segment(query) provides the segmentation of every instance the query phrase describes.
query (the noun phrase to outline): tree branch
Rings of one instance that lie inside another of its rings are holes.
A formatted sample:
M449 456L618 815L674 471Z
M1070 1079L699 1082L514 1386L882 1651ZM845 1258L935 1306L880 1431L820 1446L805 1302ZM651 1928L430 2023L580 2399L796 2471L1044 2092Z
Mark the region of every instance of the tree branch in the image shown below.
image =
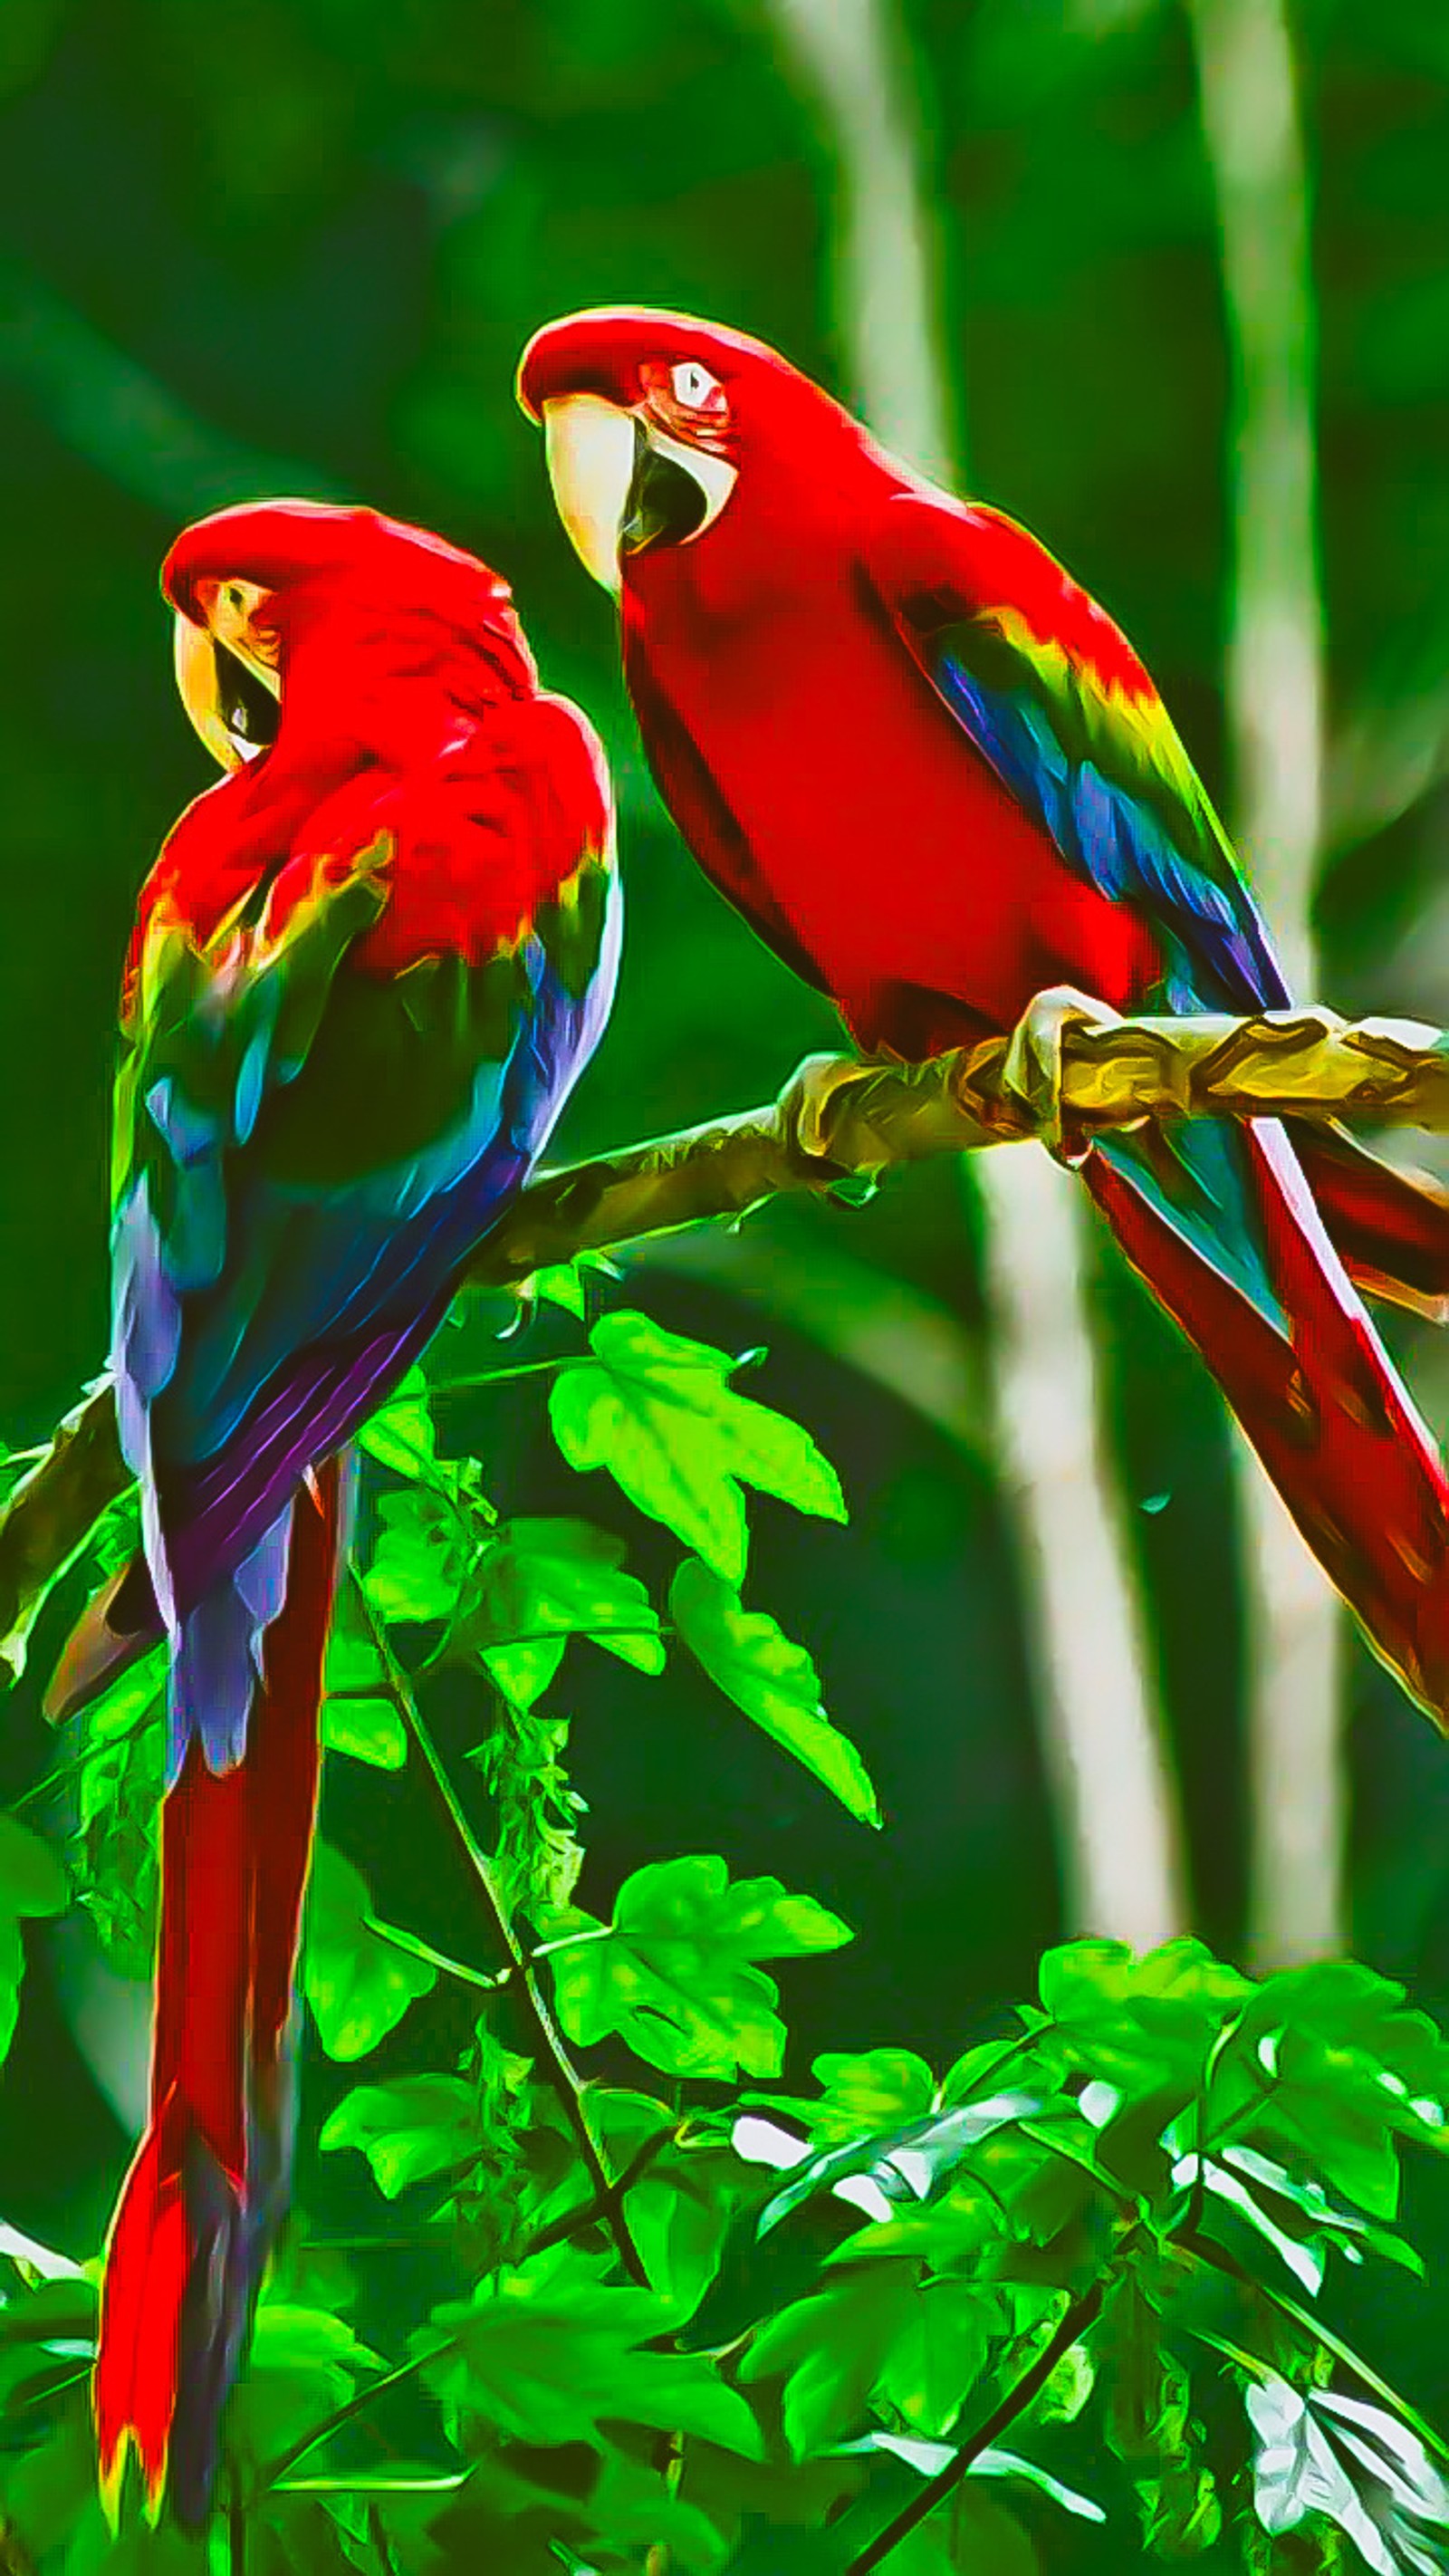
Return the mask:
M1380 1122L1449 1132L1449 1038L1422 1023L1394 1019L1346 1023L1323 1009L1269 1012L1246 1019L1209 1017L1120 1020L1078 994L1039 995L1012 1036L941 1056L922 1066L814 1057L793 1076L776 1102L536 1178L501 1216L467 1270L464 1285L515 1287L540 1267L707 1221L741 1216L779 1193L820 1192L897 1164L1029 1138L1086 1144L1093 1131L1188 1116L1369 1116ZM14 1488L0 1517L0 1640L23 1632L28 1614L129 1479L118 1448L110 1383L103 1380L63 1421L36 1467Z
M869 2576L938 2506L948 2500L976 2462L1014 2422L1043 2387L1067 2351L1090 2329L1100 2312L1108 2281L1102 2276L1069 2304L1052 2336L1032 2364L983 2423L943 2467L927 2479L905 2507L849 2563L845 2576Z

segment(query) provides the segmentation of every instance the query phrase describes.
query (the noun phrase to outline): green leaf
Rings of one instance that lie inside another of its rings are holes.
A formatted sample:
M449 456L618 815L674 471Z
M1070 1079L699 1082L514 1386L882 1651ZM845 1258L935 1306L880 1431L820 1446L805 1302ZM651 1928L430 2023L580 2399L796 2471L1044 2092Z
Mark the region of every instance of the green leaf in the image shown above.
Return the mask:
M322 1735L325 1747L384 1770L403 1769L407 1758L407 1730L391 1691L386 1662L358 1604L355 1587L349 1583L340 1589L326 1651Z
M965 2473L969 2477L1017 2479L1043 2493L1074 2517L1097 2523L1106 2521L1105 2509L1089 2497L1063 2483L1037 2463L1017 2453L990 2446L979 2453ZM925 2478L938 2474L958 2454L950 2444L897 2434L878 2429L845 2448L860 2454L885 2452L905 2462Z
M405 1767L408 1751L407 1728L394 1703L382 1696L335 1696L325 1699L321 1717L321 1735L324 1748L380 1769L394 1772Z
M1161 2315L1146 2294L1134 2267L1120 2278L1108 2297L1094 2347L1107 2392L1106 2429L1108 2445L1117 2456L1127 2462L1162 2463L1183 2449L1189 2410L1189 2390L1185 2370L1163 2346Z
M232 2402L235 2428L243 2454L265 2459L326 2418L354 2395L362 2378L385 2367L379 2355L362 2342L348 2322L328 2309L264 2297L259 2305L246 2375ZM319 2451L311 2464L318 2468L327 2455Z
M1220 2063L1213 2089L1214 2115L1241 2137L1254 2137L1283 2151L1290 2167L1322 2178L1377 2218L1395 2216L1399 2191L1397 2140L1404 2136L1444 2143L1449 2099L1449 2047L1427 2015L1404 2008L1404 1988L1354 1961L1330 1961L1279 1973L1259 1987Z
M926 2116L936 2104L936 2082L930 2066L912 2051L884 2047L864 2052L827 2054L813 2060L811 2072L822 2089L818 2097L751 2095L745 2098L752 2104L795 2119L821 2144L841 2144Z
M18 1918L46 1917L63 1913L72 1901L68 1875L59 1856L47 1841L9 1814L0 1812L0 1910Z
M725 1863L718 1856L695 1856L646 1866L625 1881L610 1926L573 1907L537 1917L546 1941L568 1941L551 1956L556 2007L567 2036L584 2046L617 2032L647 2064L679 2075L730 2077L738 2067L758 2077L775 2074L783 2058L784 2030L774 2011L779 1989L757 1961L833 1950L853 1937L844 1923L809 1897L791 1894L773 1877L730 1883Z
M748 1549L742 1484L757 1487L811 1514L841 1521L847 1516L836 1475L803 1428L771 1409L737 1394L727 1381L736 1362L711 1347L668 1332L640 1313L625 1311L601 1317L590 1336L593 1359L563 1371L550 1392L550 1417L559 1447L569 1464L581 1472L606 1467L637 1508L671 1528L726 1582L742 1581Z
M1384 2410L1321 2388L1305 2394L1270 2373L1243 2391L1254 2440L1254 2503L1262 2526L1274 2535L1295 2530L1311 2515L1323 2515L1344 2532L1375 2576L1416 2576L1443 2563L1443 2545L1435 2536L1449 2530L1449 2488L1412 2431Z
M706 2359L638 2349L670 2325L670 2309L649 2292L603 2284L596 2264L565 2245L483 2279L472 2301L437 2308L418 2350L435 2337L440 2348L424 2374L448 2407L483 2416L506 2440L552 2446L579 2440L602 2449L601 2421L691 2433L752 2459L762 2448L758 2427L746 2401Z
M875 2390L901 2340L916 2333L916 2311L921 2295L913 2265L897 2262L859 2269L786 2308L757 2332L739 2368L745 2383L786 2372L781 2421L793 2457L799 2461L832 2447L859 2429Z
M417 1485L383 1496L379 1504L380 1530L374 1554L364 1576L364 1591L377 1616L387 1623L436 1621L451 1618L469 1567L473 1541L444 1496Z
M77 1798L77 1834L72 1846L72 1863L81 1902L93 1922L105 1954L118 1973L138 1979L150 1976L154 1957L157 1880L156 1822L163 1792L166 1655L164 1647L146 1656L86 1711Z
M307 1901L303 1983L327 2055L348 2063L368 2053L401 2020L412 2001L430 1992L438 1981L436 1968L378 1938L369 1926L371 1904L367 1885L360 1872L329 1844L317 1843Z
M452 1650L478 1653L498 1684L517 1705L529 1708L557 1671L568 1636L583 1635L634 1668L654 1675L663 1670L666 1655L657 1616L643 1584L622 1570L625 1543L584 1521L561 1519L519 1519L502 1525L476 1558L451 1640Z
M25 1969L25 1953L17 1922L9 1915L0 1915L0 2061L7 2054L18 2019L20 1989Z
M980 2102L941 2110L921 2119L802 2159L759 2214L758 2233L764 2237L808 2198L826 2192L859 2208L870 2218L889 2218L895 2206L929 2201L953 2179L963 2159L985 2139L1038 2111L1039 2103L1031 2094L1005 2092Z
M669 1595L670 1609L683 1641L722 1691L833 1793L854 1817L877 1826L881 1820L875 1792L862 1758L849 1738L833 1725L822 1704L818 1674L806 1649L787 1638L772 1615L744 1610L738 1590L697 1557L687 1557L675 1572Z
M531 1275L524 1288L540 1302L550 1304L583 1322L586 1314L585 1281L579 1262L575 1260L543 1266Z
M319 2144L324 2153L351 2147L365 2154L383 2195L394 2200L411 2182L459 2167L478 2147L479 2137L475 2089L457 2077L435 2074L403 2078L382 2085L355 2087L333 2111L322 2128Z
M429 1404L428 1380L420 1364L410 1369L384 1405L372 1416L356 1436L359 1447L385 1468L411 1479L426 1474L436 1464L436 1432Z

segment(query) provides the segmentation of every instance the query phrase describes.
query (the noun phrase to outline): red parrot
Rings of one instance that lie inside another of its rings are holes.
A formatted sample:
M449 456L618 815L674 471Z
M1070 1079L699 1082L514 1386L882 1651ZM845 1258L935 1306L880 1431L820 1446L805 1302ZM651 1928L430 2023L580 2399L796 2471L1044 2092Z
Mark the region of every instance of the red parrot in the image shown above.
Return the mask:
M433 1335L468 1257L525 1178L607 1019L620 939L610 795L600 745L575 707L543 692L505 584L466 553L370 511L285 502L225 511L187 530L166 559L162 586L176 613L178 681L189 715L228 775L182 813L143 889L124 983L113 1180L113 1364L123 1445L142 1488L144 1556L91 1611L63 1660L52 1703L73 1708L150 1633L169 1640L169 1743L150 2117L110 2232L94 2390L102 2485L113 2504L133 2444L153 2510L165 2486L182 2521L201 2522L213 2491L220 2414L244 2350L261 2269L287 2205L294 1965L314 1818L323 1658L344 1518L339 1450Z
M993 509L956 499L889 457L839 404L760 341L684 315L621 307L574 314L539 331L520 364L519 400L544 430L555 502L583 563L621 602L624 670L655 780L683 836L708 874L780 956L835 1001L860 1046L914 1060L1012 1028L1035 992L1068 983L1122 1011L1251 1012L1290 1001L1268 934L1151 679L1117 626L1027 531ZM1318 1558L1354 1609L1375 1649L1442 1725L1449 1702L1449 1494L1439 1456L1350 1282L1438 1311L1449 1288L1449 1204L1390 1171L1337 1130L1261 1119L1102 1135L1084 1155L1081 1174L1129 1258L1201 1352Z

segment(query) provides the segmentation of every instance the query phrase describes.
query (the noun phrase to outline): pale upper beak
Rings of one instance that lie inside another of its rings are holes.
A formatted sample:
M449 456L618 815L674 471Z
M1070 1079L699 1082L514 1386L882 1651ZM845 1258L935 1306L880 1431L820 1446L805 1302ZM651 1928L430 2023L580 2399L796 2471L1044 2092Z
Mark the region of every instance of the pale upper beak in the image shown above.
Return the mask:
M186 713L205 746L224 769L235 770L264 750L275 735L277 720L267 701L280 702L281 690L277 643L262 614L271 594L255 583L236 579L198 582L196 601L205 623L177 610L174 639L176 679Z
M547 465L559 516L588 573L617 599L622 588L621 541L637 521L641 454L679 469L698 488L699 506L680 542L691 542L719 517L738 477L729 460L694 448L663 431L637 410L627 410L593 393L579 392L544 400L542 409Z

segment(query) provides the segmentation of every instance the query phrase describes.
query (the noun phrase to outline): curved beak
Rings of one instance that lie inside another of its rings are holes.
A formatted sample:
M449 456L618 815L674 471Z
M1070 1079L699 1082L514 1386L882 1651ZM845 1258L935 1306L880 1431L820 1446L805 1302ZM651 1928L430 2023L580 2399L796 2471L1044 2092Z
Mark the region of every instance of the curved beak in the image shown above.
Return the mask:
M177 686L185 711L200 739L219 765L228 770L242 766L242 753L233 743L222 717L216 654L209 630L196 624L190 616L178 610L175 617L174 658Z
M738 475L726 459L691 447L648 422L639 411L628 411L596 394L581 392L545 399L542 408L547 466L560 518L587 571L616 599L621 592L623 560L661 541L685 543L703 533L724 508Z
M275 642L253 628L252 613L268 596L253 584L199 585L198 602L206 617L204 625L180 609L176 613L174 649L177 684L184 708L196 732L222 768L233 771L263 751L277 736L281 690Z

